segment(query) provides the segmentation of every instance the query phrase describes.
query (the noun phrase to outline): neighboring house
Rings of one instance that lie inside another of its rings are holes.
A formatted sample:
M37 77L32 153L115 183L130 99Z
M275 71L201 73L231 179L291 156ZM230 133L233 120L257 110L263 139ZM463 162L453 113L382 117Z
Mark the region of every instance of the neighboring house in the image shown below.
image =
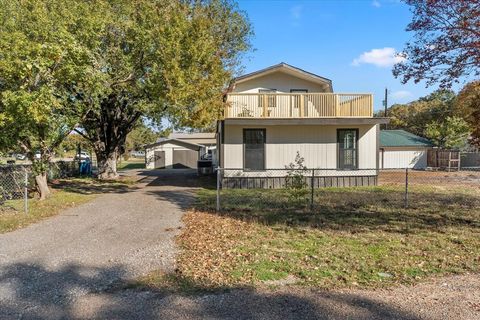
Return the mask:
M218 164L224 170L223 187L248 187L263 188L280 187L284 185L286 171L269 169L281 169L293 162L298 152L305 160L304 165L308 168L315 168L314 183L319 186L326 185L369 185L376 184L379 165L379 125L389 121L384 118L373 118L373 98L372 94L352 93L333 93L332 81L328 79L281 62L280 64L236 78L232 91L226 97L228 105L224 112L224 118L218 122L217 129Z
M151 144L145 146L145 160L147 169L174 168L197 168L197 161L205 154L210 152L215 149L216 140L215 137L215 133L173 133L167 138L161 139L155 143Z
M428 150L432 148L433 144L429 140L411 133L404 130L382 130L380 133L380 148L379 152L380 164L380 168L390 169L397 168L402 168L425 169L427 165Z

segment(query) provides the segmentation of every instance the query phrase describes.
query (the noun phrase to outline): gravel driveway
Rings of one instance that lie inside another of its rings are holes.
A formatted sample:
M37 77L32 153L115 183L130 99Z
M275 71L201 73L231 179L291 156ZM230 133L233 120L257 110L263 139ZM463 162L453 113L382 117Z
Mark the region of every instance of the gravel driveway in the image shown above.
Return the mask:
M171 271L174 267L175 246L174 237L181 227L182 209L188 206L194 197L193 192L195 185L187 183L195 180L195 173L190 170L145 171L145 177L136 188L124 193L111 193L103 195L88 203L66 211L62 214L14 232L0 235L0 319L24 315L43 318L60 318L68 314L68 310L77 298L92 292L104 291L122 281L128 280L156 269Z
M325 291L286 287L276 290L256 289L234 289L226 292L185 296L163 292L122 289L117 284L155 269L162 269L167 272L174 268L175 247L173 237L181 227L182 211L192 202L194 189L199 186L199 181L191 171L148 172L137 189L123 194L106 194L89 203L67 211L61 215L23 229L0 236L0 319L197 319L415 319L480 319L480 280L479 275L451 276L410 287L398 287L387 290L339 290Z

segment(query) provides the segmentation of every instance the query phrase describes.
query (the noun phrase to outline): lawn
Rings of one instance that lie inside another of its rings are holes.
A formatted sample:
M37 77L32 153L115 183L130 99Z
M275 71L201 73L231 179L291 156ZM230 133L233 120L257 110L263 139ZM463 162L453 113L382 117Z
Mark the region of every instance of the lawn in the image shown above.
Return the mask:
M63 210L85 203L93 199L99 194L109 192L126 192L133 182L128 181L111 181L103 182L89 178L76 179L63 179L54 181L51 185L52 195L47 199L43 201L38 201L38 199L34 198L28 200L28 214L23 213L23 208L24 204L23 200L8 200L0 209L0 234L18 229L39 221L45 218L59 214Z
M291 284L330 288L355 287L382 287L397 284L409 284L436 275L480 272L480 190L472 188L450 189L420 186L411 189L409 209L403 208L403 193L400 187L378 187L316 190L315 195L315 205L312 211L306 201L292 205L292 200L287 190L222 190L222 214L214 213L215 199L215 190L201 190L195 209L184 217L185 228L178 240L183 249L178 261L177 278L191 285L204 288ZM155 281L150 278L148 283L153 286Z
M128 160L123 160L117 164L117 169L120 170L142 169L145 169L145 160L142 158L131 158Z

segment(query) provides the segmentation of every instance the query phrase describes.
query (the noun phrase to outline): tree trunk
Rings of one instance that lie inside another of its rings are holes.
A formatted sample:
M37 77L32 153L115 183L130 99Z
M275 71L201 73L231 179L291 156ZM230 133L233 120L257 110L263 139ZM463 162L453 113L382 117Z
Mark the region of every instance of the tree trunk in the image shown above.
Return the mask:
M124 153L124 149L126 136L132 130L142 113L138 111L135 102L128 101L135 98L113 94L100 102L99 110L91 111L85 115L81 124L84 132L76 130L91 142L97 157L98 175L98 179L108 180L118 178L116 163L117 157Z
M41 173L35 176L35 178L37 189L40 196L40 200L45 200L50 194L51 193L47 182L47 175L44 171L44 173Z
M98 174L98 178L102 180L112 180L118 178L117 167L116 168L117 153L113 152L107 155L104 151L99 151L95 150L97 158Z

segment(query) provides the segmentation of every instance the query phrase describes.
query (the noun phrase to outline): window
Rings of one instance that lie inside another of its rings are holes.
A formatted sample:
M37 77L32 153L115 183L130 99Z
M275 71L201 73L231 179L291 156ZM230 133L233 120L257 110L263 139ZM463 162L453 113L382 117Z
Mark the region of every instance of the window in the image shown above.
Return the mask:
M338 156L338 169L358 169L358 163L358 129L338 129L337 132Z
M262 94L267 94L267 106L268 108L272 108L276 107L276 96L268 93L275 93L278 91L275 89L259 89L260 96L259 103L259 107L263 108L264 101L264 95Z
M293 103L294 108L299 108L301 104L300 104L302 97L301 95L296 95L292 97ZM290 89L290 93L308 93L308 90L306 89Z
M265 153L266 131L265 129L244 129L243 132L244 154L244 169L249 170L265 170Z

